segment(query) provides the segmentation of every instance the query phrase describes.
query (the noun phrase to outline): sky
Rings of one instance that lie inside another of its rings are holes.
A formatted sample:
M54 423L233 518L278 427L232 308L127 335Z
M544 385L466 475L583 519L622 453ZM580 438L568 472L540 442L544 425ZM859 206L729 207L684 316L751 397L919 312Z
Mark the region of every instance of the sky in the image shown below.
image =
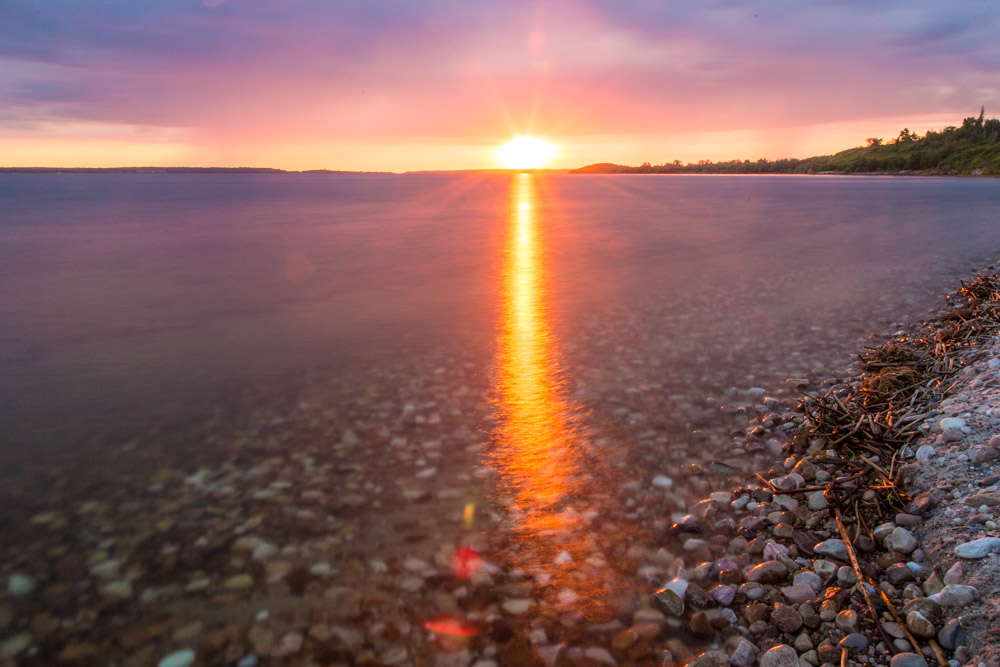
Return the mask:
M0 0L0 166L225 166L396 171L495 167L494 148L520 134L542 137L559 147L552 167L573 167L598 162L625 163L805 157L865 144L866 137L894 138L904 126L918 133L957 124L985 107L987 118L1000 116L1000 6L996 0L738 0Z

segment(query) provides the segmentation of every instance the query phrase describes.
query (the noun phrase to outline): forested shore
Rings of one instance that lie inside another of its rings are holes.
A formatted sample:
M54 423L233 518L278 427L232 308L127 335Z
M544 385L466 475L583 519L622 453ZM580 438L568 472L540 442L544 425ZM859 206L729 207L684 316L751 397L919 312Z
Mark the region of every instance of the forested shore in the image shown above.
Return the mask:
M610 163L596 163L574 170L570 173L649 173L688 174L884 174L965 175L1000 175L1000 119L984 119L985 109L979 115L965 118L960 127L950 126L940 131L929 130L922 136L904 128L895 139L887 140L876 137L867 138L865 146L847 149L832 155L771 160L762 158L755 161L737 159L719 162L707 160L684 164L678 160L656 165L647 162L639 166L629 166Z

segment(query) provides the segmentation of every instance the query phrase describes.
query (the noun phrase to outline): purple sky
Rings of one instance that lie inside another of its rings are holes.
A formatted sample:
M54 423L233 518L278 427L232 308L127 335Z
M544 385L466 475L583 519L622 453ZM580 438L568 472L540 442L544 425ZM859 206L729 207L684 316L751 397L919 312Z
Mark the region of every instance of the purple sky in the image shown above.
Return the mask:
M573 166L598 161L626 162L804 156L862 144L867 136L894 136L905 125L920 132L958 123L985 105L988 116L1000 116L1000 3L994 1L802 1L744 2L667 0L546 2L274 0L0 0L0 165L216 164L297 168L390 169L489 167L493 147L517 134L534 133L560 145L559 166Z

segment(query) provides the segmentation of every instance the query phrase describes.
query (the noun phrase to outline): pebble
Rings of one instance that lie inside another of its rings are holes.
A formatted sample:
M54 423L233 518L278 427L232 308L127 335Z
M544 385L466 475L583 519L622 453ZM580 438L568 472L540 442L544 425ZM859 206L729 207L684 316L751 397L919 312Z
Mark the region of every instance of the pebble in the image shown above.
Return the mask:
M956 561L947 571L944 576L943 581L944 585L959 584L963 579L963 568L962 561Z
M929 667L926 661L921 655L910 652L903 652L893 656L890 663L890 667Z
M667 489L671 488L673 485L673 480L669 477L662 475L656 475L652 481L652 485L658 488Z
M830 539L819 543L814 547L814 551L818 554L832 557L838 560L847 561L849 557L846 546L842 540L838 539Z
M709 592L713 599L719 604L723 606L729 606L733 601L735 597L735 590L730 586L721 584L712 588Z
M283 635L277 646L273 650L272 655L278 658L282 658L294 655L300 652L304 643L304 637L301 633L295 632L290 632Z
M916 636L922 638L930 638L936 636L936 630L933 624L918 611L911 611L906 618L906 624L910 631Z
M863 635L853 631L838 642L838 647L851 649L862 650L868 647L868 639Z
M898 527L893 530L890 536L889 540L891 548L901 553L908 554L912 553L916 548L918 544L917 540L910 531L902 527Z
M956 555L962 558L971 559L977 559L984 558L994 552L1000 552L1000 537L984 537L958 546L955 551Z
M791 634L797 631L803 624L803 620L801 614L794 608L788 605L777 603L771 611L770 622L783 632Z
M266 561L278 553L280 549L275 545L266 541L262 541L257 544L252 553L251 558L256 561Z
M828 502L825 497L823 491L817 491L807 494L807 505L810 510L815 511L819 511L823 510L828 506Z
M738 642L736 647L730 656L730 662L733 667L751 667L756 661L756 656L758 649L751 642L746 639L741 637Z
M158 662L158 667L187 667L195 661L196 657L195 651L191 649L183 649L167 655Z
M950 650L953 650L964 643L965 637L964 629L961 625L959 619L950 619L937 635L938 640L941 645Z
M251 588L253 585L253 577L249 574L244 573L232 576L223 582L223 587L232 590L243 590Z
M786 579L789 573L788 568L781 561L770 560L759 564L750 569L746 574L746 581L751 582L765 584L773 584L778 583Z
M919 447L916 452L916 458L919 463L926 465L936 453L935 447L925 444Z
M784 644L780 644L770 649L761 655L759 659L760 667L799 667L798 655L795 649L791 646Z
M133 588L132 583L126 580L118 580L107 583L100 588L101 593L107 597L122 599L130 599L133 594Z
M602 647L592 646L583 650L583 657L588 660L606 665L614 666L618 664L617 662L608 650Z
M15 597L19 597L27 595L36 589L37 583L33 578L27 575L19 573L15 573L10 576L7 589L9 594Z
M813 643L809 636L808 632L801 632L795 639L793 645L797 652L802 653L806 652L814 648Z
M731 661L730 657L723 651L714 650L703 653L687 664L687 667L730 667Z
M928 597L943 607L960 607L968 604L978 597L978 593L977 589L971 586L957 584L953 584L944 587L941 591Z
M815 590L808 584L804 583L798 583L791 586L782 588L781 593L790 604L801 604L815 598L816 594Z
M502 609L507 613L513 615L520 615L526 613L534 605L533 600L526 598L522 598L520 599L509 599L503 602Z
M20 633L4 641L0 646L0 656L10 657L15 656L32 644L33 640L32 636L27 633Z
M846 633L850 633L856 631L859 619L857 613L852 610L845 610L838 613L835 618L835 625L841 630Z
M939 425L942 431L955 430L963 430L967 425L963 419L954 417L949 417L940 420Z
M793 584L805 584L811 587L814 591L818 591L822 586L822 581L819 575L814 572L804 571L795 574L793 578Z

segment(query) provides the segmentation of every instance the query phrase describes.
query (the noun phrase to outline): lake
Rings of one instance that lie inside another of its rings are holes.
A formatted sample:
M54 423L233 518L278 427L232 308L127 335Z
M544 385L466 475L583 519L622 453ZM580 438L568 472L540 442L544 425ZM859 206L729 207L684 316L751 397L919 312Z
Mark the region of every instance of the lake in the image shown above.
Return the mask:
M282 641L298 632L314 655L350 660L366 651L386 665L464 651L487 658L522 635L538 646L574 641L642 607L649 591L683 565L726 552L726 544L705 544L705 554L673 551L664 531L706 493L722 490L781 454L781 436L755 447L745 433L748 415L792 409L799 391L786 378L821 380L841 370L871 337L924 314L973 270L993 261L1000 246L1000 181L989 179L799 176L671 176L530 174L4 174L0 176L0 469L3 575L29 577L31 592L7 596L0 608L1 637L30 633L41 665L69 642L142 630L142 641L116 640L104 653L144 661L181 647L285 657ZM208 648L209 639L228 624L244 629Z

